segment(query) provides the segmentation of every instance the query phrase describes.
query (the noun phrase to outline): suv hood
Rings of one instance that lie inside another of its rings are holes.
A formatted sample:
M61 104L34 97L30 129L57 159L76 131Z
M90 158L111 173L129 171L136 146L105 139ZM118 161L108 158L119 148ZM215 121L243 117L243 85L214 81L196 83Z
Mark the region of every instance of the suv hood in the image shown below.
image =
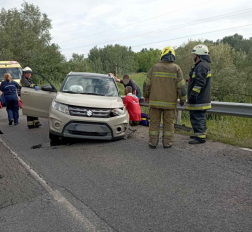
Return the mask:
M56 96L55 101L68 105L95 108L110 108L110 109L123 107L123 102L121 98L119 97L114 97L98 96L94 95L76 94L58 92Z

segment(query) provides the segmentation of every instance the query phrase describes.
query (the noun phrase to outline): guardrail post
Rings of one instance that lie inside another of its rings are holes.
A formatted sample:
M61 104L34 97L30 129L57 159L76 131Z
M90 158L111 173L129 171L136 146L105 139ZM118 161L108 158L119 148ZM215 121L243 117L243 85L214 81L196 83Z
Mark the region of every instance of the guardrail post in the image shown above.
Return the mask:
M177 114L176 123L177 124L181 125L181 121L182 111L181 110L177 110Z

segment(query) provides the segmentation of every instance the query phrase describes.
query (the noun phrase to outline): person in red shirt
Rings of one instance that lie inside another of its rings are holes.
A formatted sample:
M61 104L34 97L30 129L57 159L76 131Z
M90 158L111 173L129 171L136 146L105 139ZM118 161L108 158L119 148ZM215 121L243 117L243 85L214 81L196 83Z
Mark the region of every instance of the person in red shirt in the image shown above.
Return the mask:
M132 88L131 86L127 86L125 89L125 95L126 95L124 99L124 104L126 108L127 109L130 116L130 125L138 125L141 120L141 111L139 103L139 100L137 96L133 94L132 93Z

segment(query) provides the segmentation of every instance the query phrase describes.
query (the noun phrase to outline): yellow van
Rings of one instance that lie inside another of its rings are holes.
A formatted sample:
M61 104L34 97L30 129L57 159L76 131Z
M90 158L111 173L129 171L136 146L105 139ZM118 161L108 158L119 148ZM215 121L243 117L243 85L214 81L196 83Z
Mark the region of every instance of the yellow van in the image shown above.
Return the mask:
M19 84L21 80L22 74L22 68L20 64L16 61L0 61L0 85L3 80L4 82L4 74L6 73L10 73L12 77L13 81L15 81Z

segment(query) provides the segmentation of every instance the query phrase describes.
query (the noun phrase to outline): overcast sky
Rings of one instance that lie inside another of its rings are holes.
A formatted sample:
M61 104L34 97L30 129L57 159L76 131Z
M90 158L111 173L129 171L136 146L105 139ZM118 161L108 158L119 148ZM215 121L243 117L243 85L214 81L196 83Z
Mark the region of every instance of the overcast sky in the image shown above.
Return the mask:
M167 46L179 46L190 39L207 39L214 40L237 33L241 34L246 38L252 37L252 0L192 0L188 1L184 0L178 0L174 1L168 0L116 0L53 0L27 0L27 2L32 3L39 7L42 13L46 13L52 21L52 27L51 33L53 40L51 41L59 45L63 54L69 59L73 53L85 54L85 58L91 49L96 45L99 47L109 44L118 44L128 46L132 46L133 51L138 51L145 47L148 48L157 48L161 49ZM7 10L15 7L20 8L24 0L0 0L0 6ZM246 25L250 26L242 27Z

